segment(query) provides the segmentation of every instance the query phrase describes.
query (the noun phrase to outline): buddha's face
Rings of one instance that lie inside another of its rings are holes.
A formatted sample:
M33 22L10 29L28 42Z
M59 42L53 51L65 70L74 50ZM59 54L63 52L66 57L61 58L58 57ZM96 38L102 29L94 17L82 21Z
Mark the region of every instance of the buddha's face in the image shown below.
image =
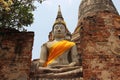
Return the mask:
M62 24L57 24L54 26L53 33L54 37L61 38L65 37L66 33L66 29L64 25Z

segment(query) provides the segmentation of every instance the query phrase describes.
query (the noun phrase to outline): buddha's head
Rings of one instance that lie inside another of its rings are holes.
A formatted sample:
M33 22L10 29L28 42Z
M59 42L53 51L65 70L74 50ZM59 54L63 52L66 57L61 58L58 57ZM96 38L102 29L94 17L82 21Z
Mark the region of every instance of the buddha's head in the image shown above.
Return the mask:
M65 22L60 20L61 21L56 21L53 26L52 31L54 38L65 38L66 34L68 30L67 30Z
M54 24L52 28L52 31L53 39L56 38L65 38L65 37L67 33L68 32L69 32L66 26L66 24L63 17L62 16L61 10L59 5L58 12L58 13Z

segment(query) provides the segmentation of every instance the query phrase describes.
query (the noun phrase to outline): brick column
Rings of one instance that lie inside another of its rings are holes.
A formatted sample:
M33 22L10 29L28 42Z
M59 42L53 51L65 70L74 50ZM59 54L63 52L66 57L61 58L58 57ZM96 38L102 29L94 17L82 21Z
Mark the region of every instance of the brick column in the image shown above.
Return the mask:
M83 79L86 80L120 80L120 16L117 15L112 13L107 12L103 11L105 12L92 13L82 19L80 23L82 23L80 31L80 49L79 49L82 55L83 74Z

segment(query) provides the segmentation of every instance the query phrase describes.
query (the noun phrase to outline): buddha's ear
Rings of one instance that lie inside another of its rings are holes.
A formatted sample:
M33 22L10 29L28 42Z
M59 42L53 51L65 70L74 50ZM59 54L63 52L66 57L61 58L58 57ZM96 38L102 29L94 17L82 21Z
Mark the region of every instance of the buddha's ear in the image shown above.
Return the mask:
M54 31L52 31L52 37L54 40Z
M67 35L67 29L65 32L65 35Z

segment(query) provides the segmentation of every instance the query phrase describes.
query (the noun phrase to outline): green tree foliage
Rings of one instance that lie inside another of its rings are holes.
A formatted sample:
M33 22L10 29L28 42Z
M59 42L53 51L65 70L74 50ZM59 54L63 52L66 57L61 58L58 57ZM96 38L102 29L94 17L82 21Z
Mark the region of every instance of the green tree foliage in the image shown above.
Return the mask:
M19 29L23 28L24 25L26 27L32 24L34 19L33 20L33 15L32 11L34 11L36 7L35 7L33 3L34 3L35 0L13 0L13 4L9 6L9 9L7 5L7 8L6 8L0 4L0 28L14 28L19 30ZM39 1L41 4L43 0L36 0ZM3 0L7 2L9 0Z

